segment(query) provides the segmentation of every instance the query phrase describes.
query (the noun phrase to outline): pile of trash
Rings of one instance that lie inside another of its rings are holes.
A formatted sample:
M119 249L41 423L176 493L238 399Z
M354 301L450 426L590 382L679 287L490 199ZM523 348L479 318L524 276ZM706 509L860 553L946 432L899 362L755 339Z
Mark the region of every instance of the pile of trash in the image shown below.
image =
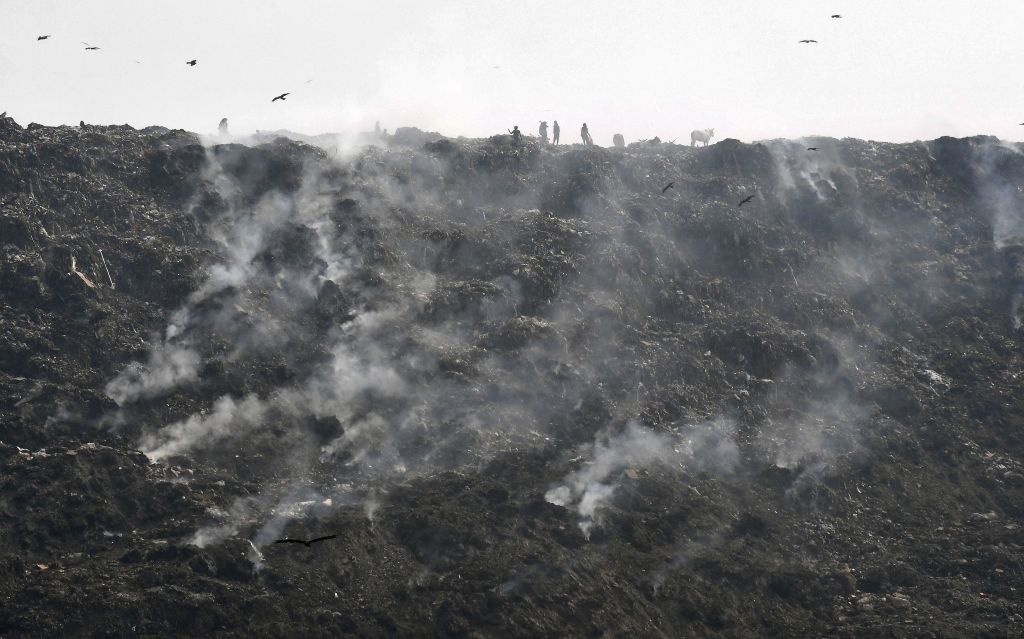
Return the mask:
M1024 149L988 137L896 144L822 138L688 146L652 141L615 148L541 145L528 138L453 139L409 128L342 155L329 137L258 137L253 144L212 144L184 131L123 126L25 127L5 117L0 122L0 556L0 633L57 636L96 632L241 636L613 636L865 635L900 627L908 635L1006 636L1019 633L1024 475L1018 376L1024 375L1020 309L1024 294Z

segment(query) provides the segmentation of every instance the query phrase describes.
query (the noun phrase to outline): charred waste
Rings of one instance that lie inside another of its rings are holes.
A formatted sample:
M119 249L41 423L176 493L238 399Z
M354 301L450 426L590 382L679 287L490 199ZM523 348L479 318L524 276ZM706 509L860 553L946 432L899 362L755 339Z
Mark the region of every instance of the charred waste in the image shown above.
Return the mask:
M704 148L649 141L614 148L458 138L402 128L384 144L344 147L326 135L301 141L280 136L213 145L186 131L122 126L46 127L0 118L0 582L2 636L601 637L816 636L1005 636L1023 633L1024 398L1018 391L1024 372L1024 148L985 137L900 144L818 138L745 144L729 138ZM281 538L325 540L313 545L273 543Z

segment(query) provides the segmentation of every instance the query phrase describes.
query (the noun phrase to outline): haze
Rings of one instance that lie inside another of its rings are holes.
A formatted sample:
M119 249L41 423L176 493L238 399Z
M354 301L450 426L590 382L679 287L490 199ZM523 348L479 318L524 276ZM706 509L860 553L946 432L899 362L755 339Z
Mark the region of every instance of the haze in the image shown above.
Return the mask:
M1016 76L1024 55L1018 41L1024 6L1019 0L899 2L889 0L781 1L519 1L360 2L144 1L62 2L3 0L0 28L0 108L23 124L128 123L136 127L157 124L209 134L227 116L233 133L286 129L307 133L368 131L378 119L383 127L416 126L450 135L488 136L518 125L533 134L540 120L561 122L563 142L578 142L580 124L587 121L597 144L610 145L612 133L622 132L628 141L656 136L688 143L691 129L714 127L718 138L757 139L824 135L896 141L985 134L1018 141L1024 128L1024 89ZM269 101L281 92L292 92L285 103ZM102 48L85 52L83 41Z

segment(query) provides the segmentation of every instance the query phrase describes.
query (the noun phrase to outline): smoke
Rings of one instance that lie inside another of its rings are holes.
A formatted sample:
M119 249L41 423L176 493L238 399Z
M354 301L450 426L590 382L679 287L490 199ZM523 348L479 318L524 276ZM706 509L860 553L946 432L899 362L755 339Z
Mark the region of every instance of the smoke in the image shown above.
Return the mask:
M856 174L847 167L838 154L836 140L825 138L802 138L797 140L772 140L765 144L774 162L776 179L776 191L787 199L792 199L802 191L808 191L814 194L817 201L822 202L834 197L839 191L841 182L848 182L857 187ZM818 151L806 151L808 147L818 148Z
M1016 250L1024 246L1024 185L1021 180L1024 175L1024 155L1018 145L988 142L973 146L971 155L973 174L981 204L990 210L992 222L992 240L996 250L1011 252L1014 265L1011 277L1014 290L1009 299L1009 314L1011 324L1016 331L1022 327L1021 309L1024 298L1024 264Z
M533 155L501 148L465 152L440 144L434 152L372 149L333 159L306 147L280 141L259 148L212 147L192 210L211 252L204 279L169 319L163 341L153 347L144 377L134 364L108 384L108 392L126 412L159 393L175 393L174 417L145 425L139 446L154 461L179 455L231 465L234 448L263 456L243 471L256 480L285 476L291 485L311 486L317 497L282 496L267 482L257 510L266 530L253 538L257 548L304 511L288 505L332 498L335 508L347 498L339 486L351 482L371 495L358 498L371 521L389 484L453 468L482 467L497 454L589 441L582 453L591 461L548 489L547 499L576 511L582 531L588 535L612 505L626 470L659 467L731 473L742 461L732 418L703 421L707 415L732 415L724 400L748 401L755 389L732 388L685 353L704 344L659 342L658 331L700 334L709 323L742 347L748 330L766 330L768 344L757 343L728 365L758 382L804 351L808 336L787 325L768 325L754 315L756 329L726 326L709 282L722 257L682 233L683 223L717 232L716 210L670 212L634 191L648 179L630 158L588 149ZM856 448L863 416L852 393L823 391L816 402L799 392L808 375L795 373L776 404L761 400L771 412L755 424L761 434L746 438L753 458L807 473ZM883 267L849 251L831 257L830 269L806 277L762 237L759 214L744 210L724 224L743 265L763 257L793 294L810 294L797 283L856 279L858 291L885 274ZM816 213L857 187L856 172L828 153L789 165L792 202L809 197ZM660 402L691 392L698 383L714 389L671 417L648 418ZM737 277L737 296L780 291L752 267ZM219 521L201 535L205 544L241 529ZM697 423L662 433L640 426L635 415L652 424ZM626 427L611 436L595 436L603 427L625 423ZM682 180L670 197L689 198L692 191ZM802 241L812 230L786 228ZM791 300L779 297L780 316ZM679 167L657 167L667 175Z
M586 460L583 467L571 473L545 493L545 499L552 504L573 508L580 517L579 527L588 540L593 527L601 522L601 511L606 508L620 485L622 471L654 467L688 467L697 470L731 473L740 462L740 451L731 437L732 424L724 420L697 425L679 432L657 433L631 420L620 433L587 445L581 453Z
M267 405L256 396L250 395L238 401L229 396L223 396L214 402L211 413L194 415L166 427L157 432L145 435L140 443L140 448L152 461L159 461L168 457L181 454L200 444L210 445L230 436L237 436L260 423L266 415L268 410Z
M154 397L166 392L181 384L193 381L197 378L200 361L200 355L192 349L166 342L162 342L149 352L146 364L135 362L131 364L106 385L104 392L120 406L141 399Z
M992 222L993 242L997 250L1018 246L1024 246L1024 186L1019 182L1020 170L1024 164L1024 156L1018 147L1007 144L990 143L977 144L973 149L974 170L982 203L991 210Z
M208 513L214 519L214 523L199 528L192 536L189 541L190 544L203 548L218 544L227 539L236 537L243 527L251 526L255 520L262 506L260 498L248 496L235 499L228 511L218 508L211 508Z

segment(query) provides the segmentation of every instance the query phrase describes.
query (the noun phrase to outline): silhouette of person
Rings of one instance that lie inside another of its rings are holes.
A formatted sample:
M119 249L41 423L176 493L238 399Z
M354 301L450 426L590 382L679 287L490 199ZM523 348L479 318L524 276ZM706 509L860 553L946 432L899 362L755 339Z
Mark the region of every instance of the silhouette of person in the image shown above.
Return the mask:
M228 118L224 118L219 122L218 130L220 135L228 135Z
M560 127L557 121L554 121L553 126L553 144L559 144L560 131Z
M522 135L518 127L518 125L514 125L513 129L508 132L512 135L513 143L517 144L521 143Z
M377 137L380 137L381 133L381 129L379 120L375 124L375 128L374 132Z
M586 123L583 123L581 130L581 135L583 144L588 146L593 144L593 141Z
M548 140L547 129L548 131L548 126L546 121L542 121L540 124L539 129L540 140L542 144L547 144Z

